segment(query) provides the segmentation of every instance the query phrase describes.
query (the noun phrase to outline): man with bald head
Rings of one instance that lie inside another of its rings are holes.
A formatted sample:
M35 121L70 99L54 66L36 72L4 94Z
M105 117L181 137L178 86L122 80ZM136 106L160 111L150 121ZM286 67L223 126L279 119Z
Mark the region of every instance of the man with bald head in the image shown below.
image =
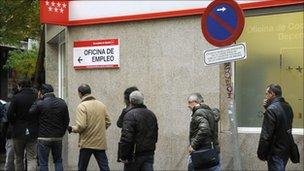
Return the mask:
M157 119L153 112L148 109L144 104L144 97L142 93L138 91L134 91L130 94L129 98L131 107L129 111L124 115L123 122L122 133L119 148L119 155L120 161L124 163L124 170L128 170L132 171L136 170L151 171L153 170L154 156L154 152L156 147L156 143L158 138L158 128Z

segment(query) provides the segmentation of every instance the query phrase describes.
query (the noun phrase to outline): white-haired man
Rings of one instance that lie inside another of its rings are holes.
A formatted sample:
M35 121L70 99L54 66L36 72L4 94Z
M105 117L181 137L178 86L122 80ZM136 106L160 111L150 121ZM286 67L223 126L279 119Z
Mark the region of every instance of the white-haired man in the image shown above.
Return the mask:
M202 96L198 93L192 93L188 98L188 107L192 112L190 125L189 140L190 141L189 152L190 156L192 152L200 150L214 148L217 153L217 159L219 156L220 150L218 140L218 131L219 111L215 109L212 110L209 106L205 104ZM216 171L220 170L220 165L219 161L197 165L196 166L191 156L189 160L188 170L191 171L199 169L199 170L210 171Z
M125 115L123 119L123 123L122 132L119 149L119 156L120 160L124 163L124 170L138 170L151 171L153 170L154 156L154 152L156 147L156 143L158 138L158 128L157 119L153 112L151 111L143 104L144 98L142 93L138 91L135 91L130 94L130 102L131 108Z

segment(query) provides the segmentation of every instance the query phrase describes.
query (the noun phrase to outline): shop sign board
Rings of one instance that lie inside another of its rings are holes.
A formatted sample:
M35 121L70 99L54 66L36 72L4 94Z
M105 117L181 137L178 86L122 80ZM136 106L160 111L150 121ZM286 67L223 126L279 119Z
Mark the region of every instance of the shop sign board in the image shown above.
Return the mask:
M247 58L247 54L246 45L245 43L239 43L241 44L237 44L225 47L220 48L212 49L205 50L203 56L203 60L205 65L212 65L230 62L239 60L243 60Z
M209 4L202 16L201 26L203 34L207 41L213 45L218 47L231 45L233 43L238 39L242 32L244 27L244 15L243 11L236 1L232 0L216 0Z
M174 17L194 15L198 15L203 13L208 5L214 1L212 0L205 0L201 1L195 0L145 0L141 1L135 0L114 0L112 1L100 0L40 0L40 23L70 26L87 25L107 23L143 20ZM303 0L234 0L240 4L243 10L259 9L261 8L285 6L300 4L303 5Z
M106 39L104 40L98 40L82 41L78 41L74 42L73 55L73 59L74 69L86 69L107 68L119 68L119 43L118 39Z

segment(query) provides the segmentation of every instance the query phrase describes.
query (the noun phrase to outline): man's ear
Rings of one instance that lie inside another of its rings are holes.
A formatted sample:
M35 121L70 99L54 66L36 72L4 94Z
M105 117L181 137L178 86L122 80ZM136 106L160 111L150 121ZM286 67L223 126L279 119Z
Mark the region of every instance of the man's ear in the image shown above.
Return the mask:
M273 96L271 97L275 97L276 96L274 92L270 91L269 93Z

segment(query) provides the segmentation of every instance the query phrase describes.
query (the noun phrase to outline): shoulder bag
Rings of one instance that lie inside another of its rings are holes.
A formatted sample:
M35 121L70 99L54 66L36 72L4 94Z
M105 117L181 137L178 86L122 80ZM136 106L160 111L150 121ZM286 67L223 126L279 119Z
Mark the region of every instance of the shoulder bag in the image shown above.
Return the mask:
M293 138L292 134L290 134L291 138L291 142L290 153L290 160L294 163L299 163L300 161L300 156L297 144L295 143Z
M195 169L201 169L210 168L219 164L219 155L217 150L213 147L213 143L211 143L211 148L205 148L195 151L194 151L190 154L191 156L192 162Z

